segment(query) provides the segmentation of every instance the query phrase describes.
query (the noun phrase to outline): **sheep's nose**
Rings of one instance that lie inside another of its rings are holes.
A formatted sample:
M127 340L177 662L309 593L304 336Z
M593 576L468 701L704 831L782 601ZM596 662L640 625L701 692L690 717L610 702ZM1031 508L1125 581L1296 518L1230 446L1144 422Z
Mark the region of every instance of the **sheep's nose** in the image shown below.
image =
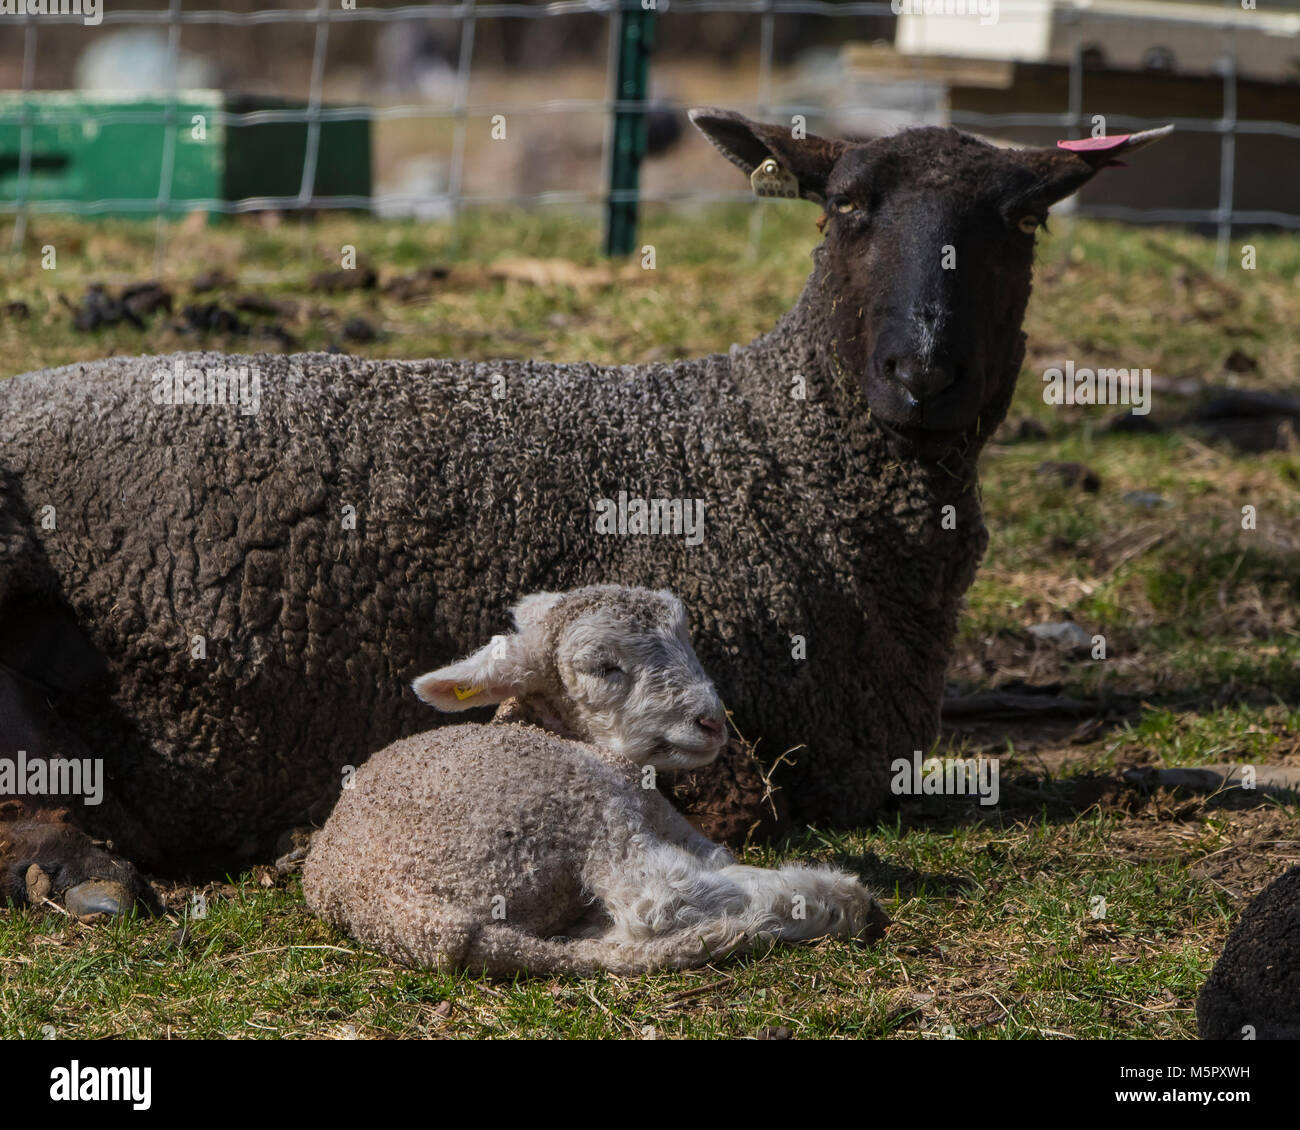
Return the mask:
M905 390L915 402L921 403L950 387L956 382L958 375L957 367L949 364L927 363L918 356L901 355L888 358L884 364L885 374Z
M699 727L712 737L716 738L722 736L723 732L723 727L722 722L718 718L706 715L702 715L696 720Z

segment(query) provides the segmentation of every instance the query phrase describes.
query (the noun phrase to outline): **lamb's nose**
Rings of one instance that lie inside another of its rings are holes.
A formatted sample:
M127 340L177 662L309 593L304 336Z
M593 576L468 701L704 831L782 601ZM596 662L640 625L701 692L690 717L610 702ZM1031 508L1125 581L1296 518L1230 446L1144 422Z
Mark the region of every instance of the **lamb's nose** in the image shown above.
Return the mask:
M705 715L701 715L697 720L698 726L711 736L716 738L721 736L723 732L722 722L717 718Z

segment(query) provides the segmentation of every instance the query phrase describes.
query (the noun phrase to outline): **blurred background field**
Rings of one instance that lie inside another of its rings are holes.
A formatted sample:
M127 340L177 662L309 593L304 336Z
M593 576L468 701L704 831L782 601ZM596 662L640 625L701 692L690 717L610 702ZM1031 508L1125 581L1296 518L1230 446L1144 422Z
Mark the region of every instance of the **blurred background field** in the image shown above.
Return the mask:
M1300 150L1300 0L1278 0L1261 10L1181 0L973 0L950 14L899 13L885 0L676 0L647 12L637 0L410 5L388 0L347 9L307 0L233 0L213 10L191 3L141 0L129 9L109 8L94 27L73 16L15 21L0 53L0 210L20 217L43 210L115 213L307 209L341 199L386 218L448 219L464 208L493 203L602 205L613 191L642 201L743 198L745 188L685 125L684 108L712 103L780 122L801 118L811 130L871 137L909 125L950 124L1005 142L1037 144L1177 122L1178 132L1145 160L1142 176L1099 178L1081 192L1077 205L1093 215L1145 222L1176 221L1217 231L1220 273L1232 230L1300 227L1293 189ZM226 169L226 181L214 186L195 175L193 164L206 161ZM93 146L121 136L121 158L98 158Z

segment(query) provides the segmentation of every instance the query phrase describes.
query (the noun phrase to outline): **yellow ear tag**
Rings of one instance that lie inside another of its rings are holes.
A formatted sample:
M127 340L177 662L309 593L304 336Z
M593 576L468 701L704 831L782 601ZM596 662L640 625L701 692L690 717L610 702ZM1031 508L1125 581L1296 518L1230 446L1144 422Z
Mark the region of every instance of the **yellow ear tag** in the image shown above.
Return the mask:
M455 685L453 689L455 694L459 700L465 700L481 693L483 689L482 687L474 686Z
M794 174L785 169L773 158L769 157L759 164L750 175L752 189L757 197L795 198L799 197L799 188L797 179Z

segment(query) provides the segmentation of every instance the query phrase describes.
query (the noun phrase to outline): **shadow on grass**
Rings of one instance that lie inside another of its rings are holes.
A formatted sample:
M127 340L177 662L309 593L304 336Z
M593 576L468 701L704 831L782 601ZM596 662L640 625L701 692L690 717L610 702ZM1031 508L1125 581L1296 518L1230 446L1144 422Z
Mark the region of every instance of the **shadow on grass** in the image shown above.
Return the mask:
M908 899L923 895L951 898L967 894L976 888L975 882L966 877L938 872L920 871L883 859L874 852L838 853L829 860L833 865L856 875L868 886L887 895L896 891L901 898Z
M1073 822L1093 811L1165 821L1192 821L1209 811L1230 810L1238 811L1269 807L1298 809L1293 797L1233 787L1211 794L1185 789L1149 788L1127 781L1119 772L1086 772L1060 778L1027 772L1006 776L999 782L1000 794L997 805L984 806L974 797L936 795L906 799L890 812L901 829L935 833L979 826L997 828L1026 823L1059 825Z

